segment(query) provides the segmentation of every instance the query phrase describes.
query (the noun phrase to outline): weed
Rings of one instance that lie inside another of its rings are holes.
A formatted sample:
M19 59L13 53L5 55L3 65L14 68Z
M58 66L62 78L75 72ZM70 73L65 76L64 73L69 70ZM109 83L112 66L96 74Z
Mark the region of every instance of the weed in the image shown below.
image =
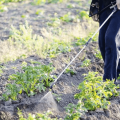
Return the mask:
M70 43L61 41L57 39L52 40L55 42L51 42L50 47L48 50L49 50L48 53L49 57L52 57L50 58L54 57L56 57L54 56L60 53L64 53L69 52L71 51L71 47Z
M69 52L71 49L71 43L69 42L58 39L57 39L53 37L52 40L44 40L43 37L35 35L32 35L32 31L31 26L30 28L28 24L27 21L25 26L23 25L20 26L20 30L15 29L12 25L12 31L10 37L9 42L13 47L16 46L17 46L17 50L19 47L19 49L24 50L30 54L27 55L32 54L36 54L40 56L41 57L48 57L46 56L53 57L57 57L55 56L62 52ZM57 32L60 33L60 32L61 31Z

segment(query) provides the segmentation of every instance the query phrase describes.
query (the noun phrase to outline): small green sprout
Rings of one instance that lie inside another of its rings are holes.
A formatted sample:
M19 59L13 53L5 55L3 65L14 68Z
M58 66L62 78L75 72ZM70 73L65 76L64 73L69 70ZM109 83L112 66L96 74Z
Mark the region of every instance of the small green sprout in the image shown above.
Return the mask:
M61 97L59 96L62 96L54 93L52 93L58 103L59 102L63 99Z
M67 68L65 72L68 73L72 74L70 75L72 76L76 74L76 72L74 70Z
M88 67L90 65L90 61L92 60L88 59L85 59L87 60L84 60L81 66L82 67Z
M41 10L38 9L35 14L38 15L43 15L45 13L43 12L45 11Z
M21 15L22 18L26 18L26 15Z

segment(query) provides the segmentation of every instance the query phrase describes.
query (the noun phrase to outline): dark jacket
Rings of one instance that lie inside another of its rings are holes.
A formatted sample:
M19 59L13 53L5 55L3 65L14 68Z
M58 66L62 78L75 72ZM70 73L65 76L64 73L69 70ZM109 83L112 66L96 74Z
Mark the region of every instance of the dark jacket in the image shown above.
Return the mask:
M98 13L102 10L98 9L100 8L100 2L102 1L106 9L107 7L108 6L112 3L110 2L115 2L117 0L92 0L90 7L89 16L91 17L97 14L100 14ZM104 9L104 8L103 7L103 9Z
M92 17L94 15L98 14L99 10L99 0L92 0L90 7L89 16ZM97 7L97 5L98 5L98 6Z

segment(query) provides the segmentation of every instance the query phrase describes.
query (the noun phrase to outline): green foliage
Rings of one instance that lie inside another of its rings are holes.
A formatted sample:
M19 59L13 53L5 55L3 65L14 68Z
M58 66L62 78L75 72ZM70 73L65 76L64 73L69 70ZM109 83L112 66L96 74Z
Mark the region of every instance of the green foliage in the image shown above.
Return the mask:
M10 98L13 100L17 100L17 95L19 91L19 89L15 83L11 84L10 83L6 85L6 94L5 92L2 96L4 100L8 100Z
M115 90L120 87L118 85L117 87L114 83L114 79L113 81L106 80L108 81L104 82L102 81L102 77L100 76L95 76L99 73L95 72L89 72L86 76L84 81L83 82L79 84L78 89L82 90L81 91L80 93L75 94L75 98L77 99L81 99L84 104L84 105L87 109L88 110L95 110L97 108L103 108L107 109L107 108L110 103L108 100L111 96L117 96L120 94Z
M83 18L88 19L89 19L88 13L86 11L82 11L80 12L80 16L83 20Z
M55 98L56 101L59 102L63 99L59 96L62 96L54 93L52 93Z
M34 0L33 4L36 5L41 5L47 3L61 3L65 1L63 0Z
M43 15L44 13L44 11L42 10L38 9L35 14L38 15Z
M0 77L3 72L4 66L0 66Z
M102 56L99 50L96 50L95 57L100 58L98 59L102 59Z
M50 40L45 39L44 40L42 36L34 35L32 34L32 30L30 26L29 27L27 20L25 26L24 25L20 25L20 30L18 30L12 26L12 29L9 40L9 44L14 47L15 45L16 49L21 49L21 50L23 49L29 54L27 55L32 54L36 54L41 57L52 57L50 58L55 57L60 53L70 52L71 48L72 48L71 43L71 42L66 41L58 39L54 37ZM61 31L57 32L57 34L61 33L59 32ZM22 55L18 56L19 57Z
M39 5L47 3L46 2L46 0L34 0L33 4L35 5Z
M6 6L5 7L4 3L14 2L17 2L26 1L24 0L0 0L0 12L3 12L8 10Z
M65 107L66 109L67 115L64 120L78 120L81 116L82 115L86 112L87 112L87 110L84 106L84 103L80 100L79 100L77 105L71 103L67 105L69 106Z
M118 80L120 80L120 73L117 79Z
M5 0L5 3L12 2L21 2L26 0Z
M71 8L70 9L74 7L72 6L74 5L71 4L67 5L67 8Z
M76 40L77 40L75 43L76 46L85 45L88 40L92 37L93 33L90 33L87 37L83 38L78 37L74 37L75 39ZM96 42L98 38L98 34L96 34L92 40L92 41Z
M72 14L69 12L68 13L64 15L61 17L59 18L64 22L70 22L72 19L70 15Z
M53 68L51 65L52 64L46 65L44 65L40 64L36 66L26 66L26 63L23 63L22 72L17 72L16 74L12 74L9 78L9 80L14 80L14 84L7 84L6 88L6 92L2 95L3 99L8 100L8 98L10 98L14 100L18 99L17 98L17 95L22 93L23 91L29 96L36 94L36 91L42 92L40 91L45 91L46 87L49 87L50 86L50 82L54 81L53 80L53 79L50 74L52 72Z
M65 72L68 73L72 74L70 75L75 75L76 73L74 70L67 68Z
M90 65L90 61L92 60L88 59L85 59L82 64L81 67L88 67Z
M48 3L60 3L64 2L64 0L47 0Z
M48 116L52 114L52 112L47 112L43 114L37 113L39 114L35 115L29 114L27 119L23 117L21 109L20 111L18 107L18 112L19 120L57 120L57 118L53 118L53 119Z
M71 51L71 47L70 43L58 40L59 39L54 39L53 42L50 43L50 48L48 48L48 53L47 53L49 57L52 57L50 58L54 57L56 57L54 56L60 53L70 52Z
M7 11L7 7L4 5L2 4L6 1L5 0L1 0L0 3L0 12L2 12Z
M61 23L60 19L56 17L54 18L51 19L51 22L46 23L50 26L57 27L61 24Z
M21 15L21 18L26 18L26 15Z

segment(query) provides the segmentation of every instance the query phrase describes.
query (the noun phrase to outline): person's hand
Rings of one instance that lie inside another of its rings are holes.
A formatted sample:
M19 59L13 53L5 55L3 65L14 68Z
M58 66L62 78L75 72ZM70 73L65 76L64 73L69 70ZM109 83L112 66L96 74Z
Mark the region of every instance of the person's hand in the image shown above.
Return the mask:
M120 11L120 0L116 0L117 7Z

